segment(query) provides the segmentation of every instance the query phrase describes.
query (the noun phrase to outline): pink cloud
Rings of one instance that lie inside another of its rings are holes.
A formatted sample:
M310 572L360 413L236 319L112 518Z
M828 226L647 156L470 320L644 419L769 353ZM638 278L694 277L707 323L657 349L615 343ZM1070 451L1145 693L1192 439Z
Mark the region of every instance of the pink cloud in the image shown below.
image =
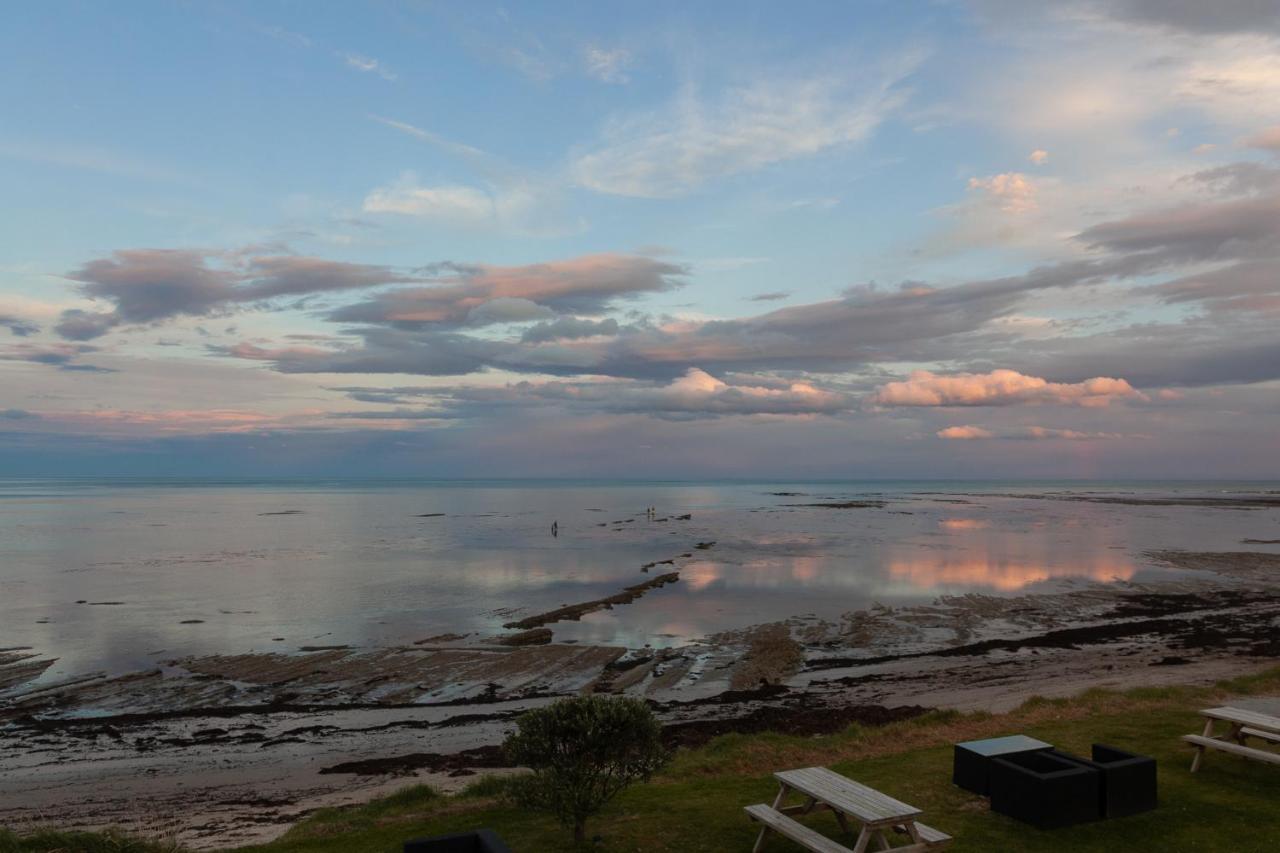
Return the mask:
M971 178L968 183L969 188L983 193L1004 212L1016 214L1030 212L1037 208L1037 189L1033 180L1023 173L1011 172L978 178ZM1034 163L1041 164L1043 159L1035 159L1037 154L1043 154L1047 160L1047 152L1035 151L1031 156Z
M958 374L945 376L926 371L914 371L906 381L891 382L879 388L870 401L881 406L941 407L946 406L998 406L1022 404L1066 404L1094 407L1106 406L1116 399L1147 399L1122 378L1096 377L1078 383L1053 383L1039 377L1029 376L1009 369L1000 369L984 374Z
M1114 439L1140 439L1146 436L1099 432L1087 432L1069 429L1050 428L1038 426L1028 426L997 432L973 425L951 426L935 433L939 438L958 440L978 440L995 439L1018 440L1068 440L1072 441Z
M995 434L990 431L973 425L947 427L938 431L937 436L944 439L966 440L995 438Z
M1276 125L1263 130L1243 140L1243 144L1249 147L1276 151L1280 151L1280 125Z

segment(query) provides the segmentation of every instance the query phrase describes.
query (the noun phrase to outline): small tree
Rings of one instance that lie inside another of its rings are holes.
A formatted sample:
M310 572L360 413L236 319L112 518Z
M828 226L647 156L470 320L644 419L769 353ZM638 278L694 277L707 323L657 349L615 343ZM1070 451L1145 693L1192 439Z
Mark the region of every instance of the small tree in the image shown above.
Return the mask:
M503 746L514 763L529 767L535 772L513 788L513 797L522 805L555 814L562 824L573 827L575 843L585 841L585 821L631 783L647 779L666 761L667 755L660 741L661 726L645 703L633 698L585 696L559 700L545 707L528 711L517 719L518 730L507 738Z

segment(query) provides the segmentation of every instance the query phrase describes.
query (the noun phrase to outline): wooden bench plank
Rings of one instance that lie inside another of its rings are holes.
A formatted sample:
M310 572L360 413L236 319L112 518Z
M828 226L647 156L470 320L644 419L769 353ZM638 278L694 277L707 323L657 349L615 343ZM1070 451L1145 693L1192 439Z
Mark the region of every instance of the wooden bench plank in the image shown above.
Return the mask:
M1269 731L1265 731L1245 726L1240 729L1240 735L1255 737L1275 743L1280 743L1280 733Z
M1280 754L1240 745L1234 742L1198 735L1183 735L1182 740L1197 747L1214 749L1267 762L1280 764Z
M771 830L787 837L815 853L853 853L850 849L830 839L786 816L765 804L756 804L745 807L745 811L751 818Z
M938 830L916 821L915 827L921 839L928 847L933 848L940 847L949 843L952 841L952 837Z

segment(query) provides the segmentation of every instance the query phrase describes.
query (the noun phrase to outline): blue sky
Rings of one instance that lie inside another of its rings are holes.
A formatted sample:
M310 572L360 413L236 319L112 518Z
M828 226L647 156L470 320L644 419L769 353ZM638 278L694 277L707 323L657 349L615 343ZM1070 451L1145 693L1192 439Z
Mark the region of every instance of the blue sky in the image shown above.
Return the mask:
M0 219L0 464L20 472L261 470L265 448L276 473L409 473L429 475L704 476L1276 476L1280 290L1280 22L1260 4L1069 0L1041 5L941 1L924 3L680 4L242 3L30 4L10 10L0 40L0 173L7 197Z

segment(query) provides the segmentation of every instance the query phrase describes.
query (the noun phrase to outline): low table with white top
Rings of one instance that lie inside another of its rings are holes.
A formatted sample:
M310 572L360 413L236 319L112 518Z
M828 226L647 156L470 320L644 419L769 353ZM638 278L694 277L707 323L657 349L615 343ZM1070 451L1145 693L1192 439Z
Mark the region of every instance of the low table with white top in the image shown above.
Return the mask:
M954 745L952 783L982 796L988 796L988 776L992 759L1050 749L1052 744L1024 735L1007 736L962 742Z
M823 767L812 767L774 773L781 788L772 806L761 804L746 807L747 815L763 825L752 852L760 851L770 830L781 834L817 853L849 853L849 849L787 816L791 814L805 814L821 808L832 810L840 827L852 836L851 819L861 825L852 853L864 853L873 837L877 839L881 850L891 849L885 831L900 831L912 840L908 845L893 850L915 852L939 849L951 841L951 837L919 822L921 810ZM784 807L785 800L793 793L801 794L806 802Z

